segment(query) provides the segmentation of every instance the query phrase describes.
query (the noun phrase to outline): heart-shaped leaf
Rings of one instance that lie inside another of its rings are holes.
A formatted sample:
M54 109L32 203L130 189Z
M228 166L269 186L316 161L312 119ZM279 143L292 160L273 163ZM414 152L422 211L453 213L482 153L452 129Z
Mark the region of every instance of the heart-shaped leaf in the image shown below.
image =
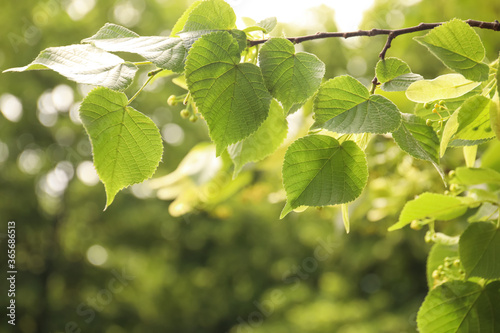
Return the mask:
M488 79L489 67L482 62L485 56L485 48L476 32L466 22L456 19L454 19L433 29L426 35L422 37L414 37L416 41L425 46L439 59L447 66L453 70L461 74L466 78L473 81L483 81Z
M352 141L346 141L341 144L335 139L329 136L321 135L311 135L296 140L288 149L285 155L282 172L283 176L283 182L287 195L287 202L280 217L286 216L291 210L303 205L310 206L320 206L341 204L349 202L357 198L361 193L367 182L368 174L366 158L364 152Z
M80 116L91 141L95 167L100 179L104 183L107 197L106 207L112 203L116 194L123 188L133 184L142 182L153 175L161 159L163 150L161 135L157 127L149 117L128 106L128 100L125 94L105 88L96 88L89 93L80 106Z
M370 95L367 89L359 81L352 77L347 75L337 77L328 81L321 86L314 102L314 110L316 121L315 127L327 129L334 132L341 133L376 133L380 134L394 131L398 128L401 122L401 116L397 107L385 97L378 95Z
M320 85L325 72L325 64L313 54L303 52L295 53L294 45L289 41L283 38L272 38L263 45L259 55L259 61L267 87L273 96L281 102L287 114L294 104L302 104L315 93Z
M186 63L186 79L191 93L200 112L207 122L211 138L215 142L217 149L217 155L221 154L228 145L241 141L257 130L268 115L271 97L265 86L261 71L257 66L249 63L239 63L240 55L238 43L228 32L220 31L205 35L195 42L189 53Z

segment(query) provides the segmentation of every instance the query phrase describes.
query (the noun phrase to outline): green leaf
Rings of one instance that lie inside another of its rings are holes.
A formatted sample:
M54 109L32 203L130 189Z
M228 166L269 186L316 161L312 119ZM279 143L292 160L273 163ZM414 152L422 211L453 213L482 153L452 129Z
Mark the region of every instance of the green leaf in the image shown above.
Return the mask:
M458 111L458 116L457 120L459 125L457 131L453 137L453 141L448 145L453 146L465 146L476 145L493 139L495 135L491 128L490 115L490 99L480 95L474 96L465 101Z
M390 57L379 61L376 66L375 72L376 72L377 79L380 83L384 83L390 81L399 76L405 74L411 73L410 67L403 61L397 58Z
M189 8L190 12L182 30L182 32L188 32L208 30L226 30L235 28L236 16L231 6L222 0L207 0L200 3L192 8Z
M284 187L287 194L287 203L281 214L281 219L292 210L302 205L313 206L320 206L342 204L352 201L360 195L367 182L368 174L366 158L364 152L352 141L346 141L341 144L335 139L329 136L321 135L311 135L296 140L288 149L285 155L282 172Z
M500 278L500 260L498 260L500 256L500 230L495 224L488 222L478 222L470 224L460 237L459 246L459 251L462 263L467 277L478 277L486 279L496 279Z
M466 165L466 166L471 168L474 167L477 155L477 152L478 146L476 145L472 146L464 146L463 149L464 158Z
M488 79L489 67L482 62L485 56L485 50L481 40L473 28L463 21L454 19L430 31L427 35L420 37L414 37L416 41L425 46L439 59L447 66L451 69L461 74L468 79L474 81L483 81Z
M30 70L38 70L51 69L71 80L79 83L103 86L115 90L123 90L130 85L138 68L133 64L125 61L121 58L105 51L92 45L72 45L68 46L47 48L40 53L34 61L27 66L7 69L3 72L20 72Z
M271 38L262 47L259 56L259 61L266 84L273 97L279 100L282 104L285 112L288 113L291 107L295 104L299 104L303 103L314 94L320 85L325 72L325 67L324 63L312 54L301 52L295 53L294 45L289 41L283 38Z
M262 124L257 131L252 134L247 138L228 147L228 152L235 166L234 171L234 177L236 177L246 163L257 161L261 160L273 153L283 142L287 135L288 129L287 121L284 115L283 110L277 101L273 99L271 102L269 114L268 118Z
M106 208L112 203L116 194L123 188L133 184L142 182L153 175L161 159L163 150L161 136L158 129L151 119L131 107L127 106L128 100L125 94L105 88L96 88L89 93L80 106L80 116L91 141L95 167L99 177L105 186L107 198Z
M438 152L439 148L439 140L432 127L426 125L425 121L419 117L412 114L402 114L402 121L401 125L393 134L393 138L401 149L415 158L429 161L438 164L439 162L439 156Z
M492 169L484 168L475 168L459 167L456 168L454 177L449 181L452 183L466 185L474 185L486 183L487 184L500 184L500 173Z
M265 86L260 69L255 65L248 63L240 63L240 54L237 41L227 32L221 31L211 33L202 37L194 44L189 53L186 63L186 78L190 91L199 110L207 122L211 138L215 142L217 149L217 155L221 154L228 145L241 141L256 131L267 117L271 98Z
M187 50L181 38L155 36L149 37L142 37L124 27L117 25L108 23L103 27L92 37L82 40L83 43L90 43L102 49L112 52L127 52L139 54L147 60L152 62L158 67L179 72L183 72L184 61L187 54Z
M435 243L432 247L429 254L427 259L426 270L427 282L429 290L433 289L435 286L435 281L432 275L435 270L441 265L443 265L445 258L458 257L458 245L444 245L439 243Z
M199 1L196 1L188 7L177 21L172 29L170 36L170 37L174 37L178 35L179 32L181 32L188 19L191 12L203 2L202 0L197 0Z
M500 140L500 70L497 69L496 78L496 82L497 90L492 99L490 110L490 114L491 126L495 133L498 140ZM500 62L500 56L499 54L499 59L497 59L497 65L498 67L498 62Z
M370 95L367 89L359 81L352 77L347 75L337 77L322 84L314 101L314 109L316 121L315 127L324 128L337 133L375 133L380 134L390 132L396 130L399 126L401 122L401 116L399 111L395 105L385 97L378 95Z
M444 74L432 80L420 80L411 84L406 91L407 98L414 102L425 103L443 99L455 98L463 95L480 85L480 82L471 81L459 74Z
M472 282L454 280L443 284L430 291L419 310L417 317L417 323L419 332L424 333L449 333L453 332L468 333L495 333L500 325L500 287L500 283L496 281L485 286L484 288L477 284Z
M439 194L426 192L419 196L417 198L406 203L400 215L398 222L390 227L388 230L392 231L400 229L409 224L415 220L452 220L462 215L466 212L470 202L464 198L448 196Z
M269 33L273 31L277 24L277 18L275 17L270 17L265 19L264 19L257 23L255 24L259 27L263 28L265 33Z

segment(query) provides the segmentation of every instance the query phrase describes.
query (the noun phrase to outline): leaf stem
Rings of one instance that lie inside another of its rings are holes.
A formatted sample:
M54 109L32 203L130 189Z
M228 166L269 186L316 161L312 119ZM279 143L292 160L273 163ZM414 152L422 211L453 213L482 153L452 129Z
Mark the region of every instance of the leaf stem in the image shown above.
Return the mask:
M144 84L142 86L129 100L127 105L130 105L132 102L143 90L151 81L155 76L157 74L163 70L164 69L158 69L148 73L148 78Z
M137 66L144 65L148 65L153 64L152 62L148 61L144 61L142 62L134 62L133 64Z

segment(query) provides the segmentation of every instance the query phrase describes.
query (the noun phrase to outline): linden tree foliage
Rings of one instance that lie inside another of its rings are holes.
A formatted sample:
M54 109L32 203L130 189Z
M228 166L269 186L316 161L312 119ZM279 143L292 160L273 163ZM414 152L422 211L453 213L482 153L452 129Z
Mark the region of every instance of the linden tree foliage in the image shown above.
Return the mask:
M97 86L84 99L78 111L91 143L95 168L105 188L108 207L121 189L152 177L162 158L168 158L168 151L164 153L158 128L148 116L130 106L151 80L170 76L173 82L186 90L186 95L170 96L169 104L183 103L182 117L205 122L212 142L195 145L175 172L149 182L161 198L174 201L168 211L173 215L181 215L202 207L212 196L210 191L218 190L225 199L252 181L252 176L243 170L271 156L282 159L281 175L284 189L282 217L307 207L337 206L349 231L348 204L361 196L369 178L369 156L364 152L371 139L378 135L393 139L395 144L411 157L432 163L443 178L443 193L426 192L406 203L397 221L388 231L401 229L408 225L414 229L427 228L426 241L435 243L428 260L427 277L430 290L417 315L419 332L495 332L500 325L500 269L499 172L483 161L479 166L478 145L500 138L500 98L498 59L489 64L485 62L485 48L474 27L499 31L500 23L453 19L444 23L432 23L391 31L375 29L344 34L319 33L301 37L269 36L278 23L274 17L257 22L249 18L242 18L247 27L236 27L236 16L230 5L222 0L200 0L193 3L176 22L169 36L142 36L124 27L109 23L79 44L46 48L30 64L4 71L54 70L74 82ZM348 75L325 77L325 65L315 54L297 51L296 44L322 38L369 36L387 35L387 41L376 65L371 87L364 86L363 80ZM424 79L402 59L384 56L398 35L428 31L414 38L444 64L442 75ZM465 162L446 176L439 165L448 148L463 148ZM141 88L129 98L124 91L130 86L141 66L154 66ZM386 92L399 92L408 104L414 102L414 109L399 109ZM440 231L440 222L457 223L457 235L448 235ZM130 53L145 59L140 62L125 60Z

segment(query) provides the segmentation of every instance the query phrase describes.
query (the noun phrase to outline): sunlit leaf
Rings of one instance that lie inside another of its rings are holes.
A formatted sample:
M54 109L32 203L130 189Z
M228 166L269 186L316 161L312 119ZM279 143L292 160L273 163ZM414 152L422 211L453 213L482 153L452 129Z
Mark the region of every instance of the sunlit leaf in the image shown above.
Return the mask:
M415 199L407 202L404 207L400 215L398 222L390 227L388 230L391 231L397 230L409 224L415 220L451 220L462 215L467 211L470 201L466 200L471 198L461 198L426 192L422 194Z
M489 284L484 287L472 282L454 280L443 284L430 291L426 297L417 315L417 323L419 332L424 333L449 333L453 332L468 333L482 332L495 333L500 325L500 287L500 282L494 282Z
M91 141L95 167L100 179L104 183L107 197L106 207L112 203L116 194L123 188L133 184L142 182L153 175L161 159L163 150L161 135L153 121L143 114L128 106L128 100L125 94L105 88L96 88L89 93L80 106L80 116Z
M414 102L425 103L443 99L455 98L463 95L480 85L480 82L475 82L467 79L463 76L459 74L444 74L432 80L420 80L411 84L406 91L407 98Z
M277 101L272 99L268 118L263 123L258 130L245 139L234 144L228 147L228 152L235 165L234 172L235 177L239 173L242 167L247 163L261 160L273 153L283 142L286 137L288 130L287 120L285 118L283 110Z
M455 175L450 180L451 183L466 185L474 185L486 183L496 184L500 184L500 173L492 169L486 168L477 168L459 167L455 169Z
M483 96L477 95L479 96L474 96L465 101L458 111L457 121L458 123L458 127L456 132L451 141L450 146L465 146L476 145L490 140L495 137L495 133L492 131L490 119L490 104L491 100Z
M437 164L439 163L439 156L438 152L439 146L439 140L432 127L426 125L425 121L417 116L410 114L402 114L402 122L398 130L393 133L393 138L400 147L403 150L415 158L430 161Z
M125 61L121 58L105 51L92 45L69 45L71 46L54 47L48 48L42 51L34 61L27 66L7 69L3 72L20 72L30 70L38 70L51 69L71 80L79 83L95 85L106 87L115 90L122 90L128 87L131 83L138 68L133 64Z
M352 141L346 141L341 144L335 139L329 136L319 135L310 135L297 140L290 146L286 152L282 170L284 187L287 194L287 203L282 212L281 217L285 216L293 209L303 205L314 206L336 205L352 201L360 195L366 184L368 175L365 153Z
M483 81L488 79L489 67L482 62L485 56L485 50L481 40L473 28L463 21L454 19L433 29L427 35L413 38L426 47L447 66L453 70L461 74L467 79L475 81Z
M488 279L496 279L500 278L500 262L499 258L500 252L500 229L494 223L486 222L478 222L476 223L471 223L461 236L459 243L459 251L462 263L467 277L473 276Z
M378 95L370 95L367 89L357 80L350 76L339 76L324 83L319 90L314 101L314 110L316 122L315 127L327 129L339 133L385 133L393 131L397 129L401 122L401 116L397 107L385 97Z
M210 0L201 2L197 5L194 5L188 9L189 13L183 27L182 32L187 32L209 30L226 30L235 28L236 16L231 6L222 0Z
M256 25L262 28L263 28L265 33L269 33L273 31L277 24L277 18L275 17L271 17L264 19L256 23Z
M423 79L421 75L412 73L409 66L403 61L397 58L386 58L379 61L376 66L376 76L378 81L382 84L381 89L385 91L403 91L407 89L413 82Z
M203 0L198 0L193 3L188 7L177 21L172 29L170 36L173 37L177 36L179 32L181 32L188 19L191 12L203 2Z
M227 32L222 31L211 33L200 38L191 49L186 62L186 79L192 95L200 112L207 122L212 140L216 143L218 156L229 145L245 139L259 128L268 115L271 97L265 86L260 69L255 65L248 63L240 63L240 54L237 41Z
M259 54L259 62L267 87L273 96L281 102L287 114L291 107L295 104L303 103L314 94L320 85L325 72L325 64L313 54L303 52L295 53L294 45L289 41L283 38L272 38L263 45Z

